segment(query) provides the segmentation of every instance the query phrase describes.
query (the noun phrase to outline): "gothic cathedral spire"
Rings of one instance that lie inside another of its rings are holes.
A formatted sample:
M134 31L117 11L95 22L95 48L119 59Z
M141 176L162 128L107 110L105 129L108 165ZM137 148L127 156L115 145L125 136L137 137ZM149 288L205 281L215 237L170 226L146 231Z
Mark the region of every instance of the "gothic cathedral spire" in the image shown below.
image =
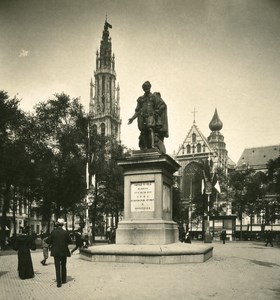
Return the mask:
M116 85L115 58L114 54L112 54L112 44L109 29L113 28L106 20L104 26L102 38L99 51L96 52L96 69L94 72L94 84L92 78L90 84L90 95L89 112L90 126L92 131L105 136L110 137L119 142L120 140L120 128L121 124L120 113L119 90L120 92L119 84Z

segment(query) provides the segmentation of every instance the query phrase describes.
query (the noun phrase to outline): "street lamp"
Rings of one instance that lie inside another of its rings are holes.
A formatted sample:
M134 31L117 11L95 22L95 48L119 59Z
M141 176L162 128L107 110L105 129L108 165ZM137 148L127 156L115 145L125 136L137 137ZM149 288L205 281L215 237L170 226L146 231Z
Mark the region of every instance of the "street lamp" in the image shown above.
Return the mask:
M211 243L212 241L212 239L210 231L210 196L212 193L212 185L210 181L206 178L205 188L205 192L207 195L207 227L205 233L204 242L207 243Z

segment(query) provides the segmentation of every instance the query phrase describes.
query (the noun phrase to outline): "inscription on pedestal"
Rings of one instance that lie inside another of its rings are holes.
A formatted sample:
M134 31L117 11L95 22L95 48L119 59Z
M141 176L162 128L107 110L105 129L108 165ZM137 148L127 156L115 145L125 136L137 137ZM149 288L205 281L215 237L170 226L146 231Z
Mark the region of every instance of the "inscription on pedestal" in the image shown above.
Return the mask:
M131 183L131 212L141 212L154 211L155 193L155 183L151 181L152 182L143 182Z

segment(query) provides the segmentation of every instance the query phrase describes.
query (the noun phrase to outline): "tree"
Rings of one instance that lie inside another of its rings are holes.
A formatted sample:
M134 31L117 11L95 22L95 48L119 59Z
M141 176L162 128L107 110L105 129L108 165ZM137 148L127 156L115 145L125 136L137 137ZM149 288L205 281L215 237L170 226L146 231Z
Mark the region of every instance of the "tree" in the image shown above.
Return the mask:
M11 99L5 91L0 91L0 166L1 164L0 173L0 195L2 216L1 219L1 246L5 247L5 241L7 221L7 213L12 203L16 198L12 196L12 190L19 185L25 154L25 146L20 139L21 135L20 132L25 118L25 114L19 108L20 101L15 97Z
M280 219L280 156L277 158L269 161L267 165L268 169L267 176L266 180L267 178L266 184L264 184L264 188L266 192L267 196L264 200L264 205L265 219L266 223L273 223L278 219Z
M184 223L188 223L189 222L188 217L188 208L181 203L180 190L177 181L177 177L175 176L173 176L172 195L172 219L180 225Z
M56 218L66 215L69 211L73 211L75 204L81 201L86 194L85 177L86 154L87 136L87 120L82 106L77 98L71 100L69 96L63 93L54 95L54 97L45 102L41 102L35 107L36 133L39 141L37 154L42 166L41 173L43 184L43 195L41 203L42 213L44 212L46 207L53 208Z
M268 185L269 190L274 193L280 196L280 155L279 157L273 160L272 159L268 161L267 167L268 169L267 175Z
M250 223L252 229L252 218L254 214L260 213L261 207L258 200L263 198L262 182L262 178L256 174L254 170L248 168L241 171L236 171L230 174L229 182L230 186L230 194L233 200L232 205L233 209L237 214L240 221L240 227L241 225L240 234L240 239L242 239L243 214L250 216Z
M240 221L240 240L242 240L242 232L243 226L242 228L243 222L243 214L245 210L245 200L244 196L245 192L245 182L246 174L245 172L241 172L235 171L230 174L229 181L230 189L229 187L229 192L233 201L232 202L232 209L234 213L235 211Z
M99 135L95 132L90 132L89 155L89 166L90 182L92 182L92 178L94 178L94 182L89 191L93 203L90 208L90 213L92 225L92 231L93 241L95 240L96 228L97 225L103 226L104 215L110 215L115 218L116 226L117 226L120 213L123 209L123 182L122 169L118 166L117 161L124 157L125 148L113 139L102 135Z

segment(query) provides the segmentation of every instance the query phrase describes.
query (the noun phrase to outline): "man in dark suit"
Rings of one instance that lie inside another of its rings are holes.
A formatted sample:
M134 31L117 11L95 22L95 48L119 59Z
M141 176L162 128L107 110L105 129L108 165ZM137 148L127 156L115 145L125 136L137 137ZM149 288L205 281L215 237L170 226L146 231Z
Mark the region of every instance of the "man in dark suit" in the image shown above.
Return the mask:
M66 283L66 278L67 274L66 267L67 257L70 257L70 252L68 246L71 242L72 242L70 237L69 232L63 229L64 223L65 225L64 219L58 219L56 224L57 228L51 232L50 236L46 239L46 243L51 245L51 256L53 256L55 265L56 275L57 287L61 287L61 283Z

